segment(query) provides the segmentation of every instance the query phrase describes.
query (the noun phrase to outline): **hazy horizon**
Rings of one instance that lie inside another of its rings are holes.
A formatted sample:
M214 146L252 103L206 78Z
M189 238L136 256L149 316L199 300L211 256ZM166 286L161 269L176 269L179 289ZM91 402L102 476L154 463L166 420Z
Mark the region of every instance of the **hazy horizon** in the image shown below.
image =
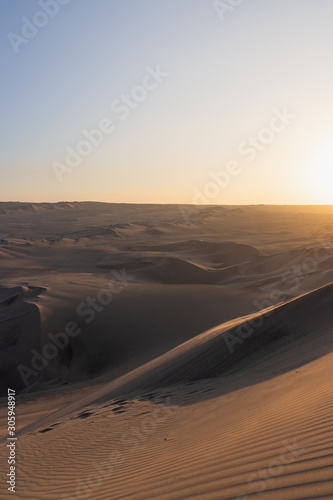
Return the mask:
M282 207L333 207L333 204L325 203L318 203L314 204L308 203L291 204L275 203L251 203L247 204L231 203L220 203L195 204L187 203L151 202L134 202L120 202L100 200L77 200L63 199L65 200L51 201L35 201L5 200L0 200L0 203L5 203L36 204L46 204L77 203L100 203L113 204L136 205L173 205L177 206L186 205L190 205L202 207L210 206L225 207L242 206L246 207L251 206L262 206L269 207L267 206Z

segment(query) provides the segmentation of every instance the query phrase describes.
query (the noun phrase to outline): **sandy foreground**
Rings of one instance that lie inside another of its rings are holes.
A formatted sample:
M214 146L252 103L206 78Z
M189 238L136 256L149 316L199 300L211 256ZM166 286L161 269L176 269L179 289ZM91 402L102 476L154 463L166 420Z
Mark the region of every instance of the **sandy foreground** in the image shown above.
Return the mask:
M163 500L190 499L217 500L238 499L286 500L333 499L332 413L333 351L333 207L214 206L140 205L89 203L30 204L0 202L0 359L1 381L0 436L1 472L0 498L29 499ZM7 388L16 390L16 492L8 492Z

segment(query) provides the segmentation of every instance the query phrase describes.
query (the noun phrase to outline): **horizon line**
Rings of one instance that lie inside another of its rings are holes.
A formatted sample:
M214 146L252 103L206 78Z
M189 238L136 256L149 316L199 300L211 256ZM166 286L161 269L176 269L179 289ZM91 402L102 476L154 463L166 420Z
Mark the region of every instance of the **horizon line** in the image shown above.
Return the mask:
M35 202L37 201L20 201L16 200L4 201L0 200L0 204L8 203L40 205L45 204L56 205L54 204L69 203L95 203L115 205L158 205L181 206L219 207L252 206L266 206L268 207L273 206L280 207L284 206L285 207L289 206L294 207L300 206L301 207L313 207L318 206L325 207L333 207L333 203L314 203L316 204L308 203L295 204L285 203L252 203L244 204L240 203L228 204L204 204L182 203L174 203L138 202L111 202L107 201L85 200L81 201L73 200L60 200L55 202L45 201Z

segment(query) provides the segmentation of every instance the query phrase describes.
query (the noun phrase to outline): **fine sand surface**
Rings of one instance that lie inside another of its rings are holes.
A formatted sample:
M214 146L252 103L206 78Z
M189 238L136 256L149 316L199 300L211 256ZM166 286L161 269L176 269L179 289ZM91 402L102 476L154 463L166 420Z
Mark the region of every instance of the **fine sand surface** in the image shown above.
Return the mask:
M0 310L1 472L0 498L30 499L163 500L197 499L208 500L246 499L283 500L333 499L333 392L333 207L213 206L139 205L65 202L56 204L0 203ZM7 492L7 423L6 388L16 389L17 461L16 493Z

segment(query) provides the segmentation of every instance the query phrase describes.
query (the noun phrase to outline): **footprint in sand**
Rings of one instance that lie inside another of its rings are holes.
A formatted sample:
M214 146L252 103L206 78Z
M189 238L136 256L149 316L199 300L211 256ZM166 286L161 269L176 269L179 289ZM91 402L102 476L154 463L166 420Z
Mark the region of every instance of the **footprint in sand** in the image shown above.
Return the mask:
M76 417L73 418L77 419L84 419L92 415L93 415L93 413L88 411L85 411L81 413Z

